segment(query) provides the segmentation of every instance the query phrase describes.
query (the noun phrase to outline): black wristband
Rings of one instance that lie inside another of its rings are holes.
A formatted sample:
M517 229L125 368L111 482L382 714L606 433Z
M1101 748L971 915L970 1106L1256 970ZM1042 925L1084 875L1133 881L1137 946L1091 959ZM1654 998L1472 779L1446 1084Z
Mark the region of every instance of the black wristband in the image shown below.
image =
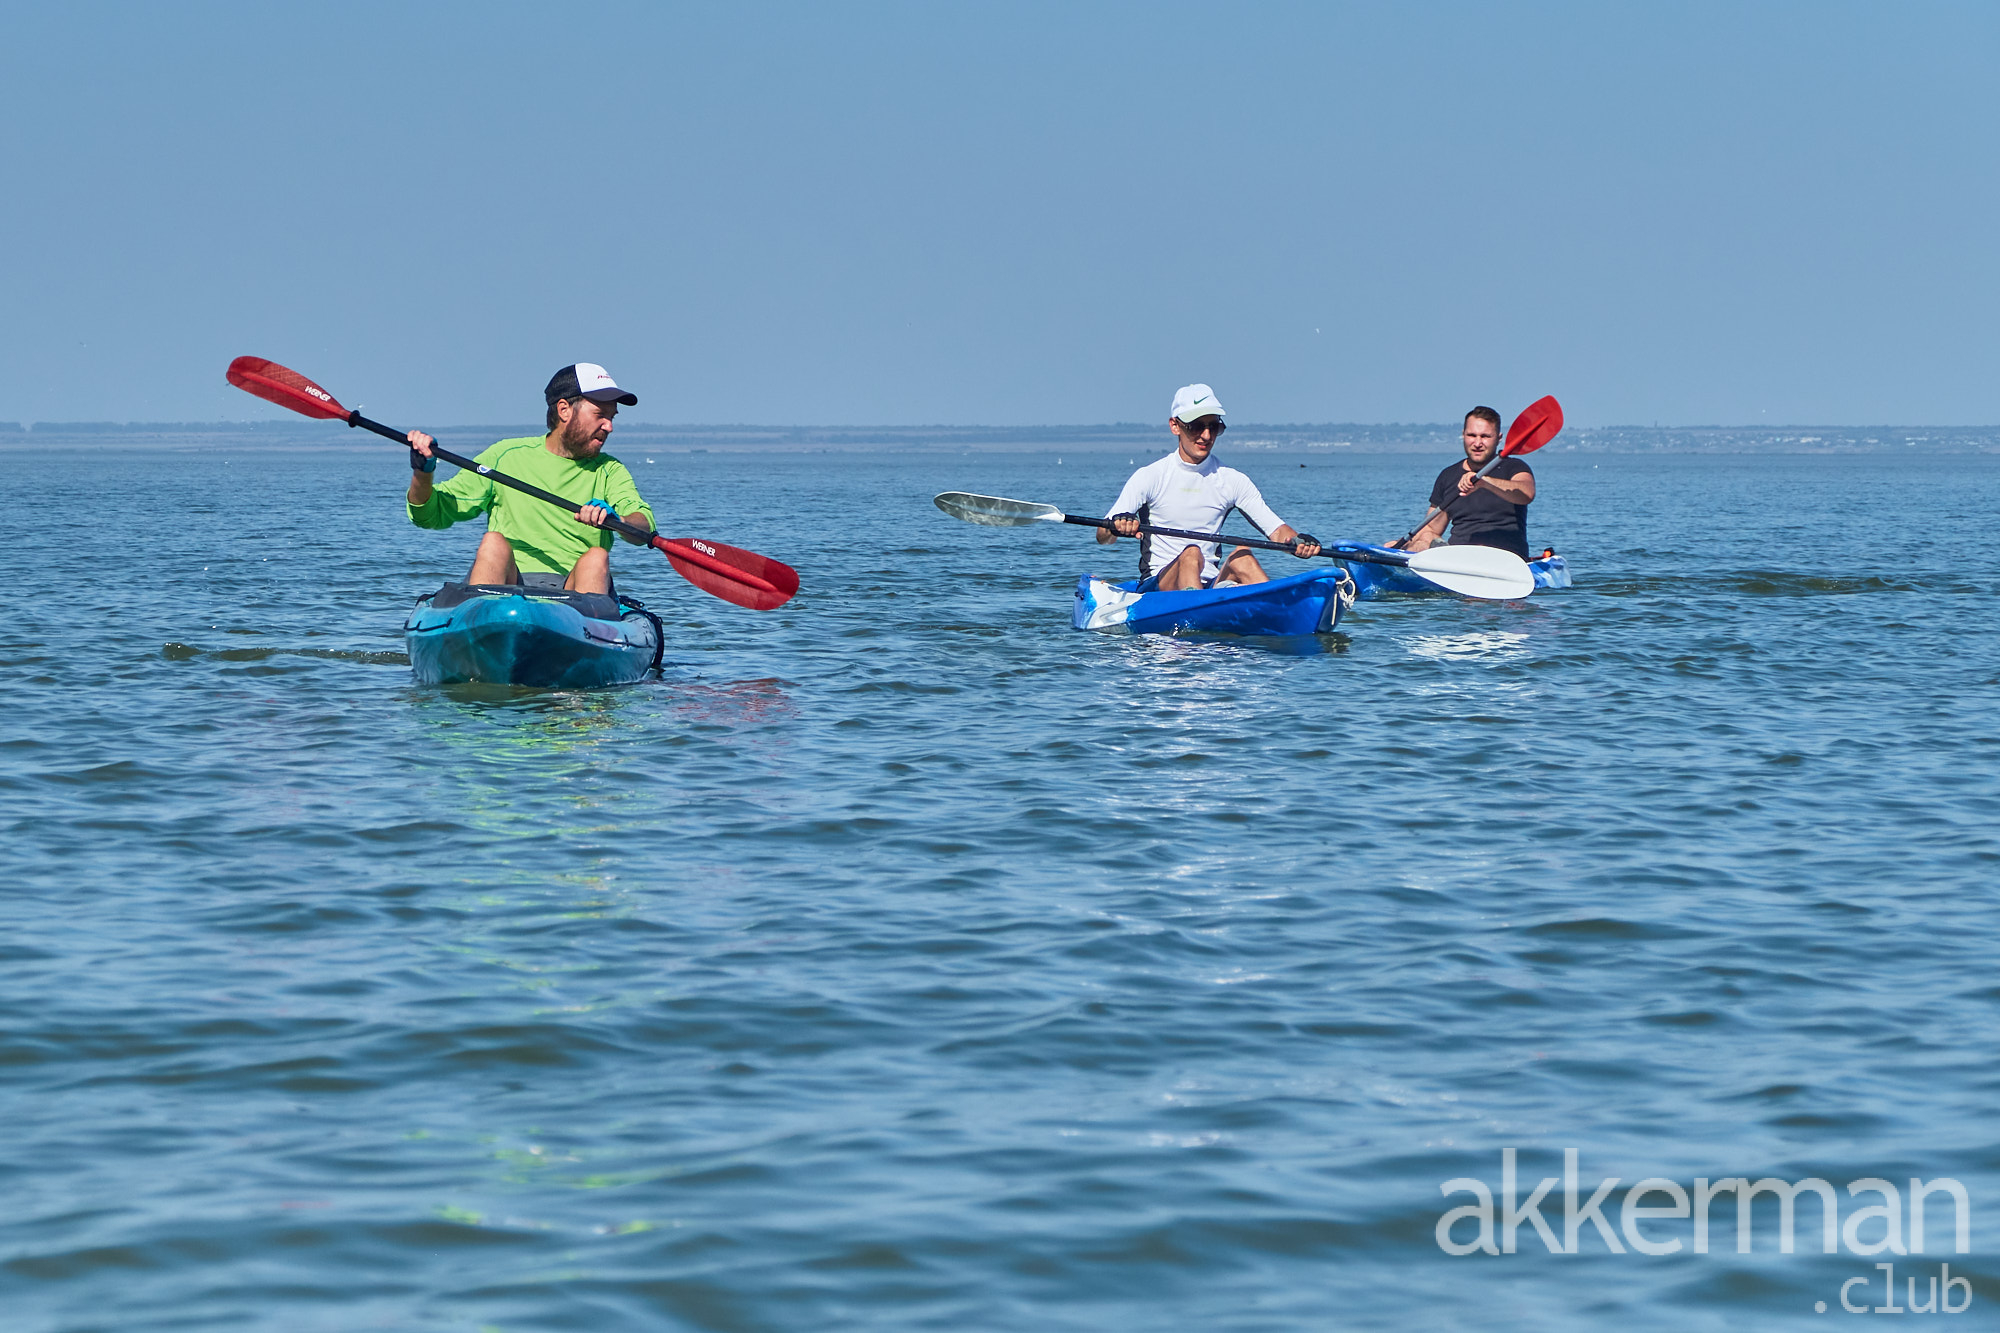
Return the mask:
M419 453L416 449L412 448L410 452L410 464L412 471L430 474L436 472L437 460L434 456L427 457Z

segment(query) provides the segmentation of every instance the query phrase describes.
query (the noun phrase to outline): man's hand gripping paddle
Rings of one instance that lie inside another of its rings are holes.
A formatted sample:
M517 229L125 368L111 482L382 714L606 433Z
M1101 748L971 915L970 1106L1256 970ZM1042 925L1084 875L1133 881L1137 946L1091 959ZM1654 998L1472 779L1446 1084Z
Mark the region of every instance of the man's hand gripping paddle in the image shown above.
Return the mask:
M1351 543L1323 544L1320 554L1339 559L1406 567L1435 584L1466 596L1498 600L1510 600L1530 596L1535 584L1526 564L1510 552L1484 547L1454 546L1416 553L1388 552ZM959 492L937 494L933 502L944 512L963 521L986 526L1025 526L1042 521L1112 529L1113 521L1067 514L1053 505ZM1142 525L1139 532L1289 552L1295 550L1292 543Z
M620 520L612 520L604 526L655 547L667 556L674 569L696 587L722 599L753 610L770 610L788 601L799 589L798 575L790 566L749 551L696 538L667 538ZM344 408L330 393L300 374L264 358L237 357L226 372L229 383L261 398L310 417L339 420L407 445L407 434ZM434 456L573 513L578 504L495 471L472 460L433 445Z
M1483 467L1474 474L1475 478L1485 477L1503 458L1530 453L1544 446L1560 432L1565 422L1559 402L1552 396L1544 396L1522 411L1508 429L1505 446ZM1404 547L1441 512L1437 506L1430 506L1423 520L1404 537L1391 545L1398 548Z

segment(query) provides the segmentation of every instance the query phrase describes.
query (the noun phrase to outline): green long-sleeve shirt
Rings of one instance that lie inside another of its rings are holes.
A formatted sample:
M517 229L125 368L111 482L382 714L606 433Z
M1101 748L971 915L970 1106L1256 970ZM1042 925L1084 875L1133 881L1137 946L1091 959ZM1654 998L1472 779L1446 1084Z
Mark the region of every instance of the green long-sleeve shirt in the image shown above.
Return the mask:
M475 471L462 470L436 486L424 505L406 505L410 520L419 527L442 529L485 512L489 529L509 539L520 571L568 574L585 551L594 546L610 548L615 533L578 523L570 511L496 483ZM475 462L573 501L578 509L593 499L607 502L623 517L642 512L653 523L653 512L642 498L627 467L607 454L580 461L550 452L541 436L502 440L477 455Z

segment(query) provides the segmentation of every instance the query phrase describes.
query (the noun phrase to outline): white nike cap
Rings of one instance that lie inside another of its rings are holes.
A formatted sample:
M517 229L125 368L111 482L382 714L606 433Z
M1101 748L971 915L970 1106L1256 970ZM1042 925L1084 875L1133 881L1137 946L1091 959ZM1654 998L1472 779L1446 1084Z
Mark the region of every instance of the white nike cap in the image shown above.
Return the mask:
M1190 384L1179 389L1174 397L1171 412L1172 417L1183 422L1191 422L1207 415L1226 416L1225 411L1215 396L1213 391L1207 384Z

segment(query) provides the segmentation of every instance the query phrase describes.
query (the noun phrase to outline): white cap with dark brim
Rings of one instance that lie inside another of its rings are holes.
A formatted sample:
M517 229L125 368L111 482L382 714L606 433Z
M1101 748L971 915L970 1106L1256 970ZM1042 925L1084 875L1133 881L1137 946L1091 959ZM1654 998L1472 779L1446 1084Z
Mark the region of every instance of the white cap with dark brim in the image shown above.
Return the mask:
M602 366L592 363L577 363L558 371L545 388L545 400L552 405L559 399L568 400L584 397L600 403L616 402L626 406L637 406L637 396L620 388Z

